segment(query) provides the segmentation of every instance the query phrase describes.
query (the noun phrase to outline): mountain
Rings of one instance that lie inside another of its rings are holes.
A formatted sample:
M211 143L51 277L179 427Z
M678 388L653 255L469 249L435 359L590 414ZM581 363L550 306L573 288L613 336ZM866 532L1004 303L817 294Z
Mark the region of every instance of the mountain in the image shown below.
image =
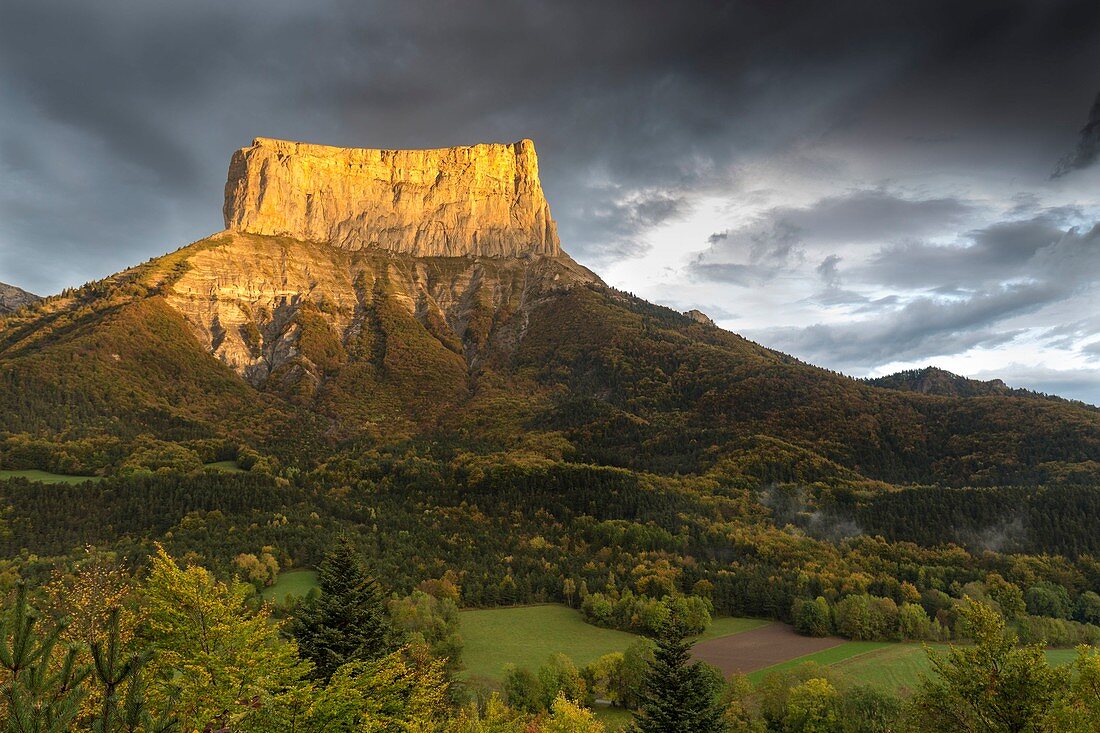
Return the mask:
M0 317L13 312L29 304L40 300L39 296L34 295L17 287L0 282Z
M454 256L499 257L562 256L560 242L539 179L536 153L531 139L509 145L491 144L430 150L384 150L352 149L257 138L250 147L237 151L231 159L223 212L227 229L324 243L344 251L383 250L423 257Z
M866 380L870 384L885 388L931 395L950 397L1011 396L1069 402L1064 398L1024 389L1010 387L1000 379L986 380L977 380L964 377L939 368L929 366L921 369L909 370ZM1092 406L1081 403L1076 404L1091 410Z
M220 446L222 452L244 448L310 467L348 450L405 443L476 454L507 451L661 474L694 474L722 466L760 481L843 481L849 483L1035 484L1100 478L1100 414L1077 405L991 392L983 401L946 397L850 379L809 365L718 328L700 313L681 314L614 290L563 252L538 176L537 158L531 141L419 151L345 149L259 138L233 156L225 189L225 231L9 318L0 327L0 429L8 436L0 449L110 472L140 445Z

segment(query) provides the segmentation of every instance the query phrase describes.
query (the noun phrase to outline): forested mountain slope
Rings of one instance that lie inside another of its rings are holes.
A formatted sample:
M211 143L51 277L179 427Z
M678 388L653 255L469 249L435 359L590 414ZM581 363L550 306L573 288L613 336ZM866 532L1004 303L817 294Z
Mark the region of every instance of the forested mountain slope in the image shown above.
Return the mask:
M314 463L349 441L380 443L425 438L501 451L522 442L524 433L559 432L574 459L662 472L695 473L730 455L741 456L766 480L818 479L842 467L866 478L896 483L1027 484L1095 479L1100 458L1100 414L1072 403L994 394L963 399L882 388L808 365L673 311L612 290L567 259L416 258L399 254L341 252L323 244L225 232L5 320L0 331L0 404L3 431L66 440L110 435L128 442L145 433L163 440L234 439L260 450L294 442L296 459Z
M100 550L135 566L162 546L228 575L240 571L240 558L268 556L281 567L313 567L338 535L351 535L393 587L409 591L426 579L450 578L467 606L609 598L622 607L690 594L705 596L717 612L789 618L796 601L870 593L900 605L1001 577L1023 588L1052 581L1075 597L1100 589L1095 488L1100 482L1100 411L1075 403L970 386L936 375L926 390L909 377L880 385L820 369L716 327L698 314L681 314L611 288L560 249L530 142L424 151L354 151L260 140L235 157L226 193L226 230L100 281L54 296L0 319L0 577L43 578ZM46 486L9 471L68 473L65 483ZM72 474L102 479L73 486Z
M482 453L517 450L559 459L670 474L694 474L725 464L758 481L824 481L975 485L1082 483L1100 481L1100 412L1072 402L1038 399L934 371L865 383L814 367L691 317L611 289L561 250L539 179L531 141L424 151L353 150L258 139L234 157L226 190L227 230L102 281L50 298L0 321L0 427L3 464L39 463L112 474L135 446L186 443L204 455L254 451L286 465L314 466L343 451L407 443Z

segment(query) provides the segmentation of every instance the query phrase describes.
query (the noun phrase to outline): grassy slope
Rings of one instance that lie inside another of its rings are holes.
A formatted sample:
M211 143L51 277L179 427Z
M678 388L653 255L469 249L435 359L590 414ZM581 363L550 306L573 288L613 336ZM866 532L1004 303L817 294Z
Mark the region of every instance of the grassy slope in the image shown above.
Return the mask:
M921 675L931 671L931 665L922 644L911 643L863 642L848 642L831 649L797 658L749 674L748 678L755 684L771 673L787 670L806 663L814 663L829 667L854 683L870 685L904 695L910 693L916 688ZM1050 649L1045 652L1050 664L1059 665L1071 662L1077 652L1072 649ZM946 651L947 645L937 644L931 648L941 652Z
M770 673L789 669L810 662L825 666L834 665L849 659L886 647L896 646L886 642L851 641L832 648L786 661L761 670L758 670L747 675L750 681L758 682Z
M205 464L204 468L208 470L213 470L231 473L245 473L246 471L240 467L236 460L224 460Z
M83 483L89 481L99 481L102 477L90 476L78 476L58 474L39 470L0 470L0 480L15 478L24 478L28 480L44 483L52 483L75 484Z
M713 620L710 626L696 641L703 641L723 637L761 627L775 622L763 619L731 617L721 617Z
M294 570L281 573L275 583L262 591L263 598L267 600L282 601L287 595L304 596L313 588L317 586L317 572L312 570Z
M905 694L915 689L920 679L920 675L931 671L931 665L922 645L909 643L888 645L834 664L833 668L855 682L867 684ZM1077 652L1072 649L1050 649L1045 652L1050 664L1060 665L1072 662ZM942 652L947 647L936 644L935 649Z
M514 608L463 611L461 615L461 634L465 643L464 660L469 675L498 680L506 664L535 669L556 653L565 653L580 667L605 654L624 650L639 638L634 634L597 627L585 622L579 612L561 605L540 605ZM718 618L700 640L730 635L771 623L764 620L740 618Z
M465 643L464 660L468 676L500 679L506 664L535 669L555 653L565 653L579 666L586 664L605 654L624 650L638 638L633 634L601 628L585 623L578 612L565 606L545 605L514 608L464 611L461 615L461 634Z
M620 708L598 705L594 709L595 716L602 722L609 733L616 733L627 729L627 726L633 721L633 715L630 711Z
M54 484L78 484L90 481L100 481L103 477L59 474L41 470L30 469L28 470L0 470L0 480L15 478L23 478L31 481ZM229 460L205 464L205 469L234 473L246 473L239 466L236 461Z

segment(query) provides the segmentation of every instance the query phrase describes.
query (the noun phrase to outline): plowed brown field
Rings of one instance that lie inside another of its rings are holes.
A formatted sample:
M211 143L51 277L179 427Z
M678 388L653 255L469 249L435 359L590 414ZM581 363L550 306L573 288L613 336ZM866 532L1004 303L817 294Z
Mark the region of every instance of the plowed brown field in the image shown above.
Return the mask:
M699 643L692 648L693 658L715 665L728 675L738 672L747 673L766 668L785 661L828 649L845 643L844 639L835 637L815 638L798 635L789 625L775 623L755 629Z

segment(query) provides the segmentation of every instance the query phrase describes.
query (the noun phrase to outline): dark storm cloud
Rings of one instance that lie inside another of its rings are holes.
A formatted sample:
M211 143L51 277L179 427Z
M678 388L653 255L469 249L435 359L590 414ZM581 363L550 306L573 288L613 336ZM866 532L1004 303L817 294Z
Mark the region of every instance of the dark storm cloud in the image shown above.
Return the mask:
M1087 317L1052 327L1044 332L1043 337L1052 348L1067 349L1072 349L1078 344L1100 333L1100 315L1091 315Z
M0 41L0 277L47 293L173 248L219 228L219 203L228 155L258 134L357 146L420 147L533 137L539 145L543 175L566 247L584 261L601 262L638 252L646 230L687 209L693 196L721 188L746 156L764 155L825 136L855 133L872 154L926 138L953 160L972 163L959 149L968 131L996 129L996 143L973 154L1009 169L1029 157L1069 148L1098 56L1096 4L1004 2L1000 0L824 3L610 1L437 3L409 1L227 2L151 3L10 0L3 3Z
M829 306L840 305L849 306L867 303L868 298L860 293L846 289L842 285L842 280L839 268L842 258L835 254L831 254L825 257L813 270L821 280L823 287L808 301L821 305Z
M1004 322L1093 291L1100 276L1100 224L1088 229L1059 229L1052 224L1068 214L1064 209L1021 222L1002 222L972 233L970 246L893 248L875 260L875 268L912 286L932 281L937 271L941 279L962 276L972 283L989 285L972 290L937 288L931 293L906 300L896 297L870 302L860 310L866 317L838 325L818 324L802 328L772 329L761 339L804 358L859 371L870 364L957 354L979 346L988 347L1011 340L1018 332L1004 327ZM1100 322L1092 317L1046 331L1044 337L1053 345L1070 348L1081 339L1100 330ZM826 260L818 269L828 275L831 267Z
M971 204L952 198L910 198L881 189L855 191L822 199L811 206L803 208L776 208L767 215L777 221L783 221L807 233L806 237L818 242L846 243L881 242L904 236L916 236L957 226L974 208Z
M952 198L910 199L884 190L857 190L841 195L825 197L806 207L774 207L747 224L711 235L708 239L708 247L699 254L690 269L699 277L744 286L751 286L771 279L805 259L807 248L854 244L881 243L933 232L949 231L972 212L974 207L969 203ZM836 262L819 266L818 274L836 276Z
M592 241L599 241L602 245L599 253L591 255L591 259L597 262L603 262L633 255L642 251L647 247L641 238L647 231L683 216L690 208L690 204L683 196L664 191L647 191L626 192L602 190L588 202L583 203L577 213L586 222L586 236Z
M831 288L839 287L840 283L840 279L838 269L841 258L835 254L830 254L815 268L815 272L821 277L826 287Z
M738 231L729 231L713 234L708 237L711 247L699 255L691 266L693 273L700 278L748 287L768 282L795 264L801 262L805 258L800 229L786 220L768 220ZM738 258L747 259L747 264L725 261Z
M911 288L936 288L942 292L961 285L975 287L1031 274L1035 259L1039 252L1052 247L1067 237L1072 242L1077 235L1075 230L1068 230L1072 222L1080 218L1080 212L1072 207L1046 210L1028 219L999 221L963 235L958 244L944 245L912 239L884 247L867 261L859 274L868 281L891 286Z
M766 342L775 347L810 360L847 369L862 369L868 364L961 353L971 348L996 346L1012 340L1020 332L994 327L1007 318L1036 311L1056 297L1057 289L1049 284L1009 286L986 292L964 300L921 297L865 320L835 325L818 324L804 328L782 328L766 330Z

